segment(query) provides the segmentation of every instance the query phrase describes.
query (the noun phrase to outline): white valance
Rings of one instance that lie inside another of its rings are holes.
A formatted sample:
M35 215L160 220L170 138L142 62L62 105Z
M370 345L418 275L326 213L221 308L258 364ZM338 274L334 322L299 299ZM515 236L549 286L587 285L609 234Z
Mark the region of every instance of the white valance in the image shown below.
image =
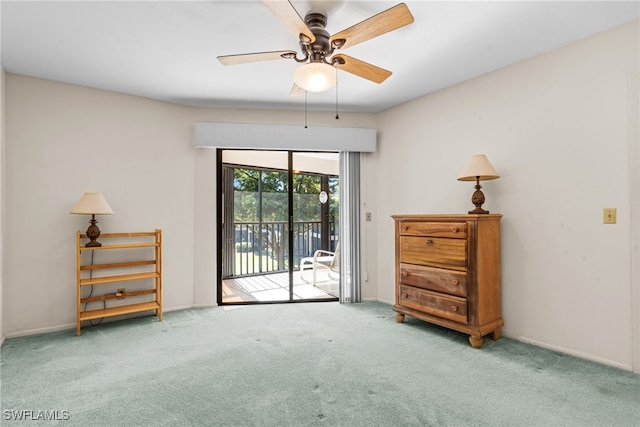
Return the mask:
M203 122L195 122L195 147L200 148L233 148L256 149L273 149L317 151L375 152L376 146L376 130L371 128L327 127L319 126L307 127L295 125Z

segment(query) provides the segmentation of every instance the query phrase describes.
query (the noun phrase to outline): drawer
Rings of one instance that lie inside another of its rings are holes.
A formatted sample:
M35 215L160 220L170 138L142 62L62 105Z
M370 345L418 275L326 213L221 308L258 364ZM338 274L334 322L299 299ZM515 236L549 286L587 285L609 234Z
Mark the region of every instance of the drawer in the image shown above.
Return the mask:
M465 298L446 295L413 287L409 286L399 285L398 304L409 308L431 314L440 317L445 318L462 323L467 323L467 302Z
M424 289L465 297L467 296L467 273L458 271L441 269L409 264L400 264L400 283Z
M462 239L467 239L467 223L465 222L458 223L452 222L421 222L403 221L399 227L400 235L430 236L435 237L444 237Z
M406 236L400 236L400 263L406 263L461 270L466 270L466 240L445 238Z

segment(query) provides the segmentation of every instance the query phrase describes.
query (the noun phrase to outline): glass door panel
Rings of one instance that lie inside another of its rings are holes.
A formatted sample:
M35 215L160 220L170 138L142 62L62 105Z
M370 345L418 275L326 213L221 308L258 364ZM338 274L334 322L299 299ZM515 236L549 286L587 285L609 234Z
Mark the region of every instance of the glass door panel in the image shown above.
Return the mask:
M293 260L296 271L293 277L294 299L318 299L337 298L339 294L337 260L331 244L332 220L334 219L332 213L335 202L332 192L337 190L338 153L303 153L295 152L292 157L293 183L292 187L293 197ZM333 189L329 182L334 179Z

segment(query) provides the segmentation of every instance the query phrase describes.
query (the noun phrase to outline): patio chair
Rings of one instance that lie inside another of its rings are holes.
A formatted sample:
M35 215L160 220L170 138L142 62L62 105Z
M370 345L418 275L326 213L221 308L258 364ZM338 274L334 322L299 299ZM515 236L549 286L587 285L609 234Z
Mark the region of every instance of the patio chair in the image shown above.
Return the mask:
M337 280L339 277L339 267L340 245L338 242L335 252L323 250L315 250L313 257L305 257L300 260L300 276L302 280L307 283L312 283L313 287L319 282L317 272L320 271L327 271L328 280ZM305 278L305 271L310 269L312 270L312 280L310 281Z

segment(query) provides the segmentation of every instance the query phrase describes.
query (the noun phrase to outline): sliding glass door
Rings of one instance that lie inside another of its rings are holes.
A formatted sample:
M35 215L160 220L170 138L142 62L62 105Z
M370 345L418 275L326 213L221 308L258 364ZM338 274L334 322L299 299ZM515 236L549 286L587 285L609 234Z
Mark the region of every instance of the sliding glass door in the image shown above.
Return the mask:
M219 257L218 304L225 304L333 300L338 297L339 282L338 267L336 257L339 186L337 153L298 153L282 151L223 150L219 156L219 166L222 172L219 188L221 204L219 211Z

